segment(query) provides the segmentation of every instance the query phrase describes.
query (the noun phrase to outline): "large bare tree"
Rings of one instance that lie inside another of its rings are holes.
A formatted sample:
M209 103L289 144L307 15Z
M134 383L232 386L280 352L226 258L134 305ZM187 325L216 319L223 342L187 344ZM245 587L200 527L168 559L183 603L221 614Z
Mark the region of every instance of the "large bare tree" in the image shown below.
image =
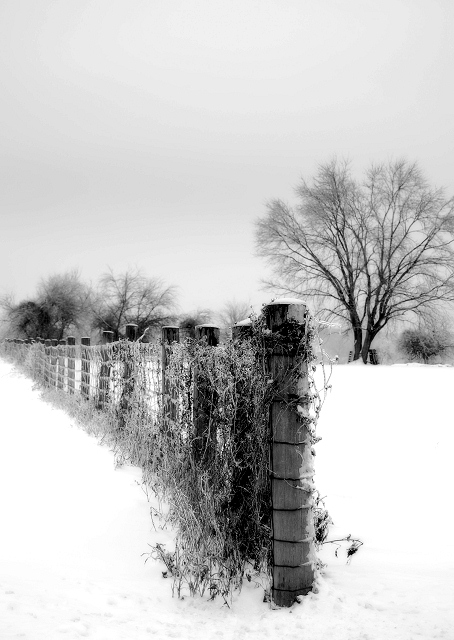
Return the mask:
M454 198L446 199L443 190L430 187L416 164L403 160L370 166L362 183L354 178L348 162L334 160L321 166L310 184L303 179L296 190L300 202L294 208L277 199L269 202L266 215L257 221L256 237L259 256L267 258L277 279L268 282L269 286L277 290L310 297L321 305L326 317L338 316L352 328L354 339L354 359L362 358L365 363L373 338L391 321L430 311L440 302L454 300Z

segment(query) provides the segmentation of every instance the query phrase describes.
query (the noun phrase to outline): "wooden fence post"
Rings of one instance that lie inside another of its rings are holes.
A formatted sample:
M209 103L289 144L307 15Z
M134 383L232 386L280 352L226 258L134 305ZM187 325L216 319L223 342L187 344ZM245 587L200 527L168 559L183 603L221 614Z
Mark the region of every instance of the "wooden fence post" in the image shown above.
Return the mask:
M44 364L45 360L44 349L44 339L40 337L36 337L36 346L37 350L36 357L36 379L43 384L44 380Z
M68 394L73 395L75 391L75 346L76 342L75 337L71 336L67 336L67 353L68 357L67 374L67 382Z
M58 343L58 339L51 339L51 356L50 361L51 367L50 365L51 378L50 382L52 387L56 387L57 383L57 378L58 356L58 348L57 350Z
M243 518L251 517L245 509L248 504L248 487L250 486L252 478L252 471L245 458L243 449L239 447L237 452L236 465L232 473L232 486L231 499L230 503L232 510L239 514ZM235 439L241 440L246 437L251 425L251 417L248 411L248 399L247 395L248 388L244 380L236 380L235 385L236 402L235 425L236 432ZM235 324L232 328L232 339L235 347L241 348L241 344L252 337L252 323L249 318Z
M237 322L232 328L232 338L233 340L237 339L241 340L248 337L252 334L252 322L250 318Z
M124 369L124 377L125 381L124 394L129 397L132 393L133 389L133 382L131 379L132 373L132 369L130 361L130 350L126 348L125 352ZM127 342L136 342L138 335L138 325L131 323L125 325L125 334Z
M91 341L90 337L81 337L81 380L80 391L82 396L89 400L90 396L90 347Z
M292 605L297 595L304 595L311 592L314 576L315 542L313 513L312 509L313 473L310 434L307 426L308 394L308 369L306 348L301 348L304 344L308 311L305 304L295 299L276 300L263 308L267 327L271 332L269 343L268 371L273 382L275 394L270 410L271 446L271 474L273 553L273 572L272 599L276 605L288 607Z
M105 347L100 349L101 361L98 385L98 398L97 409L103 409L108 401L110 386L110 380L111 366L108 364L111 358L111 351L104 345L108 345L112 343L114 338L114 332L110 331L102 331L102 345Z
M36 363L37 352L36 343L35 339L30 339L29 344L29 351L31 363L31 376L34 381L36 378L36 367L37 361Z
M64 390L65 372L65 363L66 349L63 347L66 347L66 340L63 339L59 340L57 349L58 351L58 367L57 382L57 386L60 390Z
M179 327L173 326L164 326L162 329L162 346L161 369L162 397L163 416L165 421L168 419L174 421L176 420L177 414L177 398L174 389L171 388L166 376L166 371L168 360L169 346L175 342L179 343Z
M125 325L125 336L127 340L133 342L137 341L138 333L138 325L136 324L131 323Z
M133 355L132 349L126 344L122 343L120 352L120 356L123 362L123 377L121 394L118 408L119 412L118 424L120 433L124 431L126 427L131 404L131 400L134 390L133 368L131 362ZM125 325L125 335L127 342L136 342L138 333L138 325L131 323Z
M194 414L193 418L194 424L194 446L193 451L195 460L200 463L212 461L215 454L215 444L216 434L212 432L211 417L213 409L216 404L216 392L213 388L207 375L200 367L197 367L194 372L193 409ZM204 340L208 346L215 347L219 344L219 339L220 331L217 326L209 324L204 324L195 326L195 336L196 340L200 341Z
M25 360L25 354L24 345L25 343L23 339L18 339L18 347L16 357L16 361L22 364Z
M51 344L52 344L50 339L46 339L44 343L45 344L44 351L45 354L44 359L44 382L46 386L50 386L50 366L51 348Z

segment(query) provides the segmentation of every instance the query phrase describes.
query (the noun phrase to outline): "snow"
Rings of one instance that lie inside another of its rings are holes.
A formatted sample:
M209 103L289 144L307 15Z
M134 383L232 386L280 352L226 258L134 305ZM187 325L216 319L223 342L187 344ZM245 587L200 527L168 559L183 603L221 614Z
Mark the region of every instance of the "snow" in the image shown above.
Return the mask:
M302 300L298 298L288 297L282 297L284 298L275 299L265 305L265 306L282 305L297 305L304 304L306 303Z
M247 318L240 321L236 322L234 326L237 327L244 326L248 326L252 325L252 321L251 318Z
M31 382L0 360L0 424L3 455L0 466L0 638L35 640L90 638L95 640L184 638L350 640L404 640L454 637L454 559L452 498L453 468L452 390L454 386L454 367L334 366L331 391L322 410L317 433L324 439L316 446L315 481L334 520L329 539L340 538L349 533L365 542L347 566L345 546L335 558L335 545L325 545L321 555L327 565L313 593L289 609L274 610L262 600L264 591L247 582L231 609L203 598L172 598L171 582L162 577L163 566L153 560L143 563L151 543L171 544L172 532L153 527L149 504L140 483L139 469L115 466L112 453L78 427L62 412L41 401Z

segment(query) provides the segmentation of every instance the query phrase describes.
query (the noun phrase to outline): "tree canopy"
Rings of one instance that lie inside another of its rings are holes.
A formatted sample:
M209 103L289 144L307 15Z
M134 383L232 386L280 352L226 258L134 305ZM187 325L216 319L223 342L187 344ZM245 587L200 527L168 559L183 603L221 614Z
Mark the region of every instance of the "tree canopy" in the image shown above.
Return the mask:
M344 320L352 328L354 339L354 359L362 357L365 363L373 338L390 322L412 314L421 315L440 302L454 300L454 198L447 199L442 189L430 187L416 163L401 160L370 166L361 183L353 177L349 162L333 160L320 166L311 184L302 179L296 190L299 202L294 208L276 198L267 204L267 213L257 221L256 235L258 254L268 260L276 277L267 284L274 289L310 298L316 301L326 319L335 316Z
M56 274L42 280L39 285L36 297L15 304L12 298L7 296L2 299L1 304L6 313L6 320L10 329L16 337L32 338L41 337L47 339L62 339L68 332L78 330L89 313L90 288L81 281L78 272L74 270L61 274Z
M224 305L218 314L221 327L224 329L230 329L238 322L244 320L250 316L252 312L252 308L250 304L246 302L233 300L229 300Z
M213 314L211 310L207 309L200 308L188 313L186 313L181 315L179 319L179 326L183 331L185 336L192 338L195 338L195 327L199 325L210 323L212 320Z
M174 286L166 286L159 278L148 278L139 269L130 269L125 272L117 275L111 269L101 277L99 290L93 305L94 317L94 326L99 329L113 331L116 340L123 335L124 325L129 324L137 324L139 337L146 334L147 330L159 327L174 320L175 302L176 295Z

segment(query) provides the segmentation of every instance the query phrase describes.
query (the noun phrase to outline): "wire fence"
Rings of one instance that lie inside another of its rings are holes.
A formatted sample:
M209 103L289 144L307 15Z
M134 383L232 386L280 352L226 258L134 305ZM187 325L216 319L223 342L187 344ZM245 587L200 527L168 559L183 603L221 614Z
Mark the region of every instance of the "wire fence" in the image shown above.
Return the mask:
M235 330L233 339L219 345L219 329L207 324L196 328L196 339L179 340L177 327L164 327L161 342L151 343L127 340L109 342L110 336L104 335L104 344L91 346L85 337L76 345L74 340L7 340L0 344L0 354L23 369L43 389L86 424L98 423L100 435L112 445L118 459L141 466L146 483L167 503L165 518L176 531L175 546L172 550L158 544L149 554L164 561L173 579L173 589L178 593L221 595L227 603L234 589L241 586L244 579L273 583L272 596L275 603L290 607L296 596L310 591L316 566L314 518L312 447L317 441L315 425L321 405L311 375L313 325L304 304L270 304L266 314Z

